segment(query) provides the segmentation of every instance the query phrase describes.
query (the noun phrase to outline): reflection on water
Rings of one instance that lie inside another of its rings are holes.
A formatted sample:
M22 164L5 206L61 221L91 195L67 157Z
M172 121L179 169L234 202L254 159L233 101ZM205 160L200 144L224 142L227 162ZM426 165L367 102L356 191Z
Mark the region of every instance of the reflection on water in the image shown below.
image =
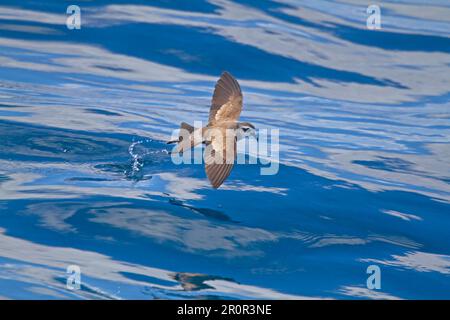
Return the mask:
M382 31L367 31L365 7L353 1L328 2L199 0L193 1L99 1L82 3L82 30L66 29L66 2L5 1L0 6L0 298L148 299L165 298L370 298L374 299L449 298L450 250L449 246L450 178L450 113L448 77L450 65L450 7L436 0L428 3L382 2ZM206 120L214 81L224 69L238 77L246 96L243 117L261 128L280 128L280 171L275 176L261 176L258 165L236 165L229 179L220 190L211 190L202 165L173 165L165 143L181 121ZM65 286L67 265L80 265L84 282L80 291L68 291ZM366 267L374 263L382 269L382 290L366 289Z

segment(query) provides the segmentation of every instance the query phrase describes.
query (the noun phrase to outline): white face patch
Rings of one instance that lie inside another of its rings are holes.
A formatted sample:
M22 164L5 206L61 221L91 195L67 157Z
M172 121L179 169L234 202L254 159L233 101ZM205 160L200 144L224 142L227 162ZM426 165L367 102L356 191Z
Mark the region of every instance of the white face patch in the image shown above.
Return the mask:
M245 126L241 126L237 131L237 134L238 140L242 139L246 137L255 136L256 138L256 130L250 126L244 125Z

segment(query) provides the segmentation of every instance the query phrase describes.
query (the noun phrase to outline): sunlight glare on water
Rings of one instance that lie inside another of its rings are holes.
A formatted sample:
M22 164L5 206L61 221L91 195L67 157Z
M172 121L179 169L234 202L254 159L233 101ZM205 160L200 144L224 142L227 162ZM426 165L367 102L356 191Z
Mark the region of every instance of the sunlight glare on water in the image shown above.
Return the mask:
M232 0L148 1L80 1L81 29L66 28L68 1L0 1L0 298L26 299L209 299L214 298L263 299L333 298L342 299L405 299L450 298L450 4L444 1L382 1L381 30L367 29L367 4L356 1ZM219 190L212 189L201 165L174 165L166 142L181 122L207 121L214 84L224 70L237 77L244 93L244 107L241 118L261 129L280 129L280 166L277 175L260 175L259 165L237 165ZM66 290L67 266L79 265L83 281L80 290ZM371 265L379 265L382 276L381 289L367 289L367 267Z

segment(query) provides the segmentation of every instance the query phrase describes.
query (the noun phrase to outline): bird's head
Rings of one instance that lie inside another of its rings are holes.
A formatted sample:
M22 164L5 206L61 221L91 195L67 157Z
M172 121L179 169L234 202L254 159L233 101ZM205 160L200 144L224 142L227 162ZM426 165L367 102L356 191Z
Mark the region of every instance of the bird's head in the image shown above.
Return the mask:
M258 138L257 132L255 126L250 123L246 122L240 122L237 127L238 135L242 138L247 137L251 137L252 135L255 139L259 139Z

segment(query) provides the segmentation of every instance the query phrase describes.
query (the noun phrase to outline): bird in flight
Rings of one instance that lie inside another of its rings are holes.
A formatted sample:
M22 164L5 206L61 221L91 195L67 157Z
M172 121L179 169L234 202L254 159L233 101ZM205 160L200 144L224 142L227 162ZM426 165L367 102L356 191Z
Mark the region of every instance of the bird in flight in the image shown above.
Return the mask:
M201 143L205 144L204 157L206 174L211 184L215 189L219 188L229 175L233 167L236 157L236 149L237 141L247 136L253 136L257 138L255 127L251 123L238 121L242 110L243 102L243 95L239 84L235 78L228 72L223 72L215 87L210 110L208 124L202 128L196 128L186 123L182 122L178 139L167 142L170 143L178 143L173 152L181 153L192 148Z

